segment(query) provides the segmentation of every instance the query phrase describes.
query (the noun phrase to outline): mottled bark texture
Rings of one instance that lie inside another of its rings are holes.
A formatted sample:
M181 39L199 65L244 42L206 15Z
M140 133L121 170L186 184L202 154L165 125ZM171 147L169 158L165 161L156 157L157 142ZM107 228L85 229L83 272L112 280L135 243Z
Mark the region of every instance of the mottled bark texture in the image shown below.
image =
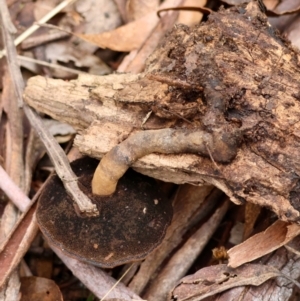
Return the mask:
M282 220L299 221L300 165L300 89L299 54L269 26L266 16L260 12L253 2L247 6L222 10L209 16L208 21L194 28L176 25L168 36L148 60L147 67L144 73L136 75L130 74L115 74L103 77L88 75L69 82L39 77L29 79L25 94L26 102L37 110L74 126L78 132L75 143L83 153L93 157L100 158L115 146L130 136L142 131L168 129L205 132L209 134L222 133L225 140L229 137L228 146L232 146L236 154L229 162L222 162L215 151L218 146L209 145L206 152L190 154L188 150L178 154L149 154L134 162L129 162L138 171L156 178L177 183L190 183L198 185L207 181L222 190L237 204L249 201L272 209ZM153 143L150 139L141 141L132 147Z

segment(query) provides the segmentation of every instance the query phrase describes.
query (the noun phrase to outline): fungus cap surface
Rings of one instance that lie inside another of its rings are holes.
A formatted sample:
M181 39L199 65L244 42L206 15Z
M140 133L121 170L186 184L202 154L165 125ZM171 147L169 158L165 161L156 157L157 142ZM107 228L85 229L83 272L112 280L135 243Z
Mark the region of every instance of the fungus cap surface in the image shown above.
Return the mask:
M73 257L101 267L112 267L144 258L161 243L165 235L166 230L172 219L172 207L171 200L165 199L159 190L155 180L130 170L120 179L115 193L110 196L94 196L91 191L91 180L98 161L90 158L84 158L74 161L71 165L79 180L79 186L97 206L100 215L96 217L79 217L75 212L72 200L67 194L58 176L53 176L45 188L40 197L37 212L37 220L43 234L54 244Z

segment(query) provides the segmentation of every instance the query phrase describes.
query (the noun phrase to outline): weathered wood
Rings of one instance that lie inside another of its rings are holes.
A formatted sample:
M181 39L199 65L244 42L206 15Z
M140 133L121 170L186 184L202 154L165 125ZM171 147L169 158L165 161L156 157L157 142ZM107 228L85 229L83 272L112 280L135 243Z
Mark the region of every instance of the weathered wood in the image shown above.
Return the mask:
M137 131L170 128L200 129L209 132L237 133L241 141L236 157L228 164L219 163L217 158L200 156L195 154L165 155L155 154L147 155L132 165L140 172L166 181L199 185L205 182L211 183L221 189L237 204L247 201L271 208L282 220L299 221L300 163L300 91L299 54L270 27L265 16L258 9L253 2L246 7L234 8L211 14L208 21L194 28L179 25L175 26L168 37L149 59L145 72L137 75L129 74L115 74L102 77L88 75L69 82L38 77L29 80L24 96L27 103L37 110L74 126L78 132L75 143L83 153L93 157L100 158L112 148ZM149 112L152 112L149 118L145 119Z

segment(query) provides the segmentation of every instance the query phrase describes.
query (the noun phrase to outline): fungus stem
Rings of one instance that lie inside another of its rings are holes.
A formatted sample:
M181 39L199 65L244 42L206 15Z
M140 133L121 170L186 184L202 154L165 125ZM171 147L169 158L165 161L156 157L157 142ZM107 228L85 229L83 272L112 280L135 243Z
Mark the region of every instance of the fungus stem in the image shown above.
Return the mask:
M155 153L169 154L184 153L194 153L206 156L212 156L216 162L227 163L231 161L236 155L239 142L239 136L237 132L231 133L218 132L210 133L200 130L178 129L162 129L160 130L153 130L137 132L118 145L111 149L102 159L95 171L92 181L92 190L94 194L101 195L109 195L114 193L118 181L132 164L140 158L148 154Z

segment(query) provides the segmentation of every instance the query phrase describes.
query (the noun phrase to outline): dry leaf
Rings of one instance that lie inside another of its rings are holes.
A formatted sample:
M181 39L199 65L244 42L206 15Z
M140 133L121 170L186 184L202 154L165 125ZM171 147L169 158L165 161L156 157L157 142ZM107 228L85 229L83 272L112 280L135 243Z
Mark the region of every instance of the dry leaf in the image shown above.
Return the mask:
M298 0L284 0L286 1L281 1L276 7L273 11L278 14L281 15L287 13L295 12L299 10L300 8L300 1Z
M244 242L228 250L229 260L228 266L235 268L245 263L252 261L265 255L279 248L287 243L292 239L297 236L300 232L300 226L296 224L291 224L278 220L263 232L257 234L251 237Z
M155 12L154 12L147 15L142 18L117 28L117 29L99 34L77 34L77 36L86 41L94 44L102 48L108 48L117 51L122 51L127 52L131 51L140 47L140 46L148 35L153 29L158 21L159 20Z
M7 240L5 244L0 246L0 288L5 284L11 273L16 267L20 262L23 257L27 251L37 232L38 228L35 217L35 205L33 205L28 212L24 214L22 218L19 222L15 227L14 231L11 235Z
M46 2L43 0L39 0L34 3L35 5L33 13L37 21L38 20L42 18L59 4L61 2L58 0L47 0L47 2Z
M139 19L151 12L155 12L159 5L160 1L156 0L128 0L126 4L127 18L128 21L131 21Z
M151 32L155 27L159 21L159 19L156 12L152 12L137 20L129 23L116 29L111 31L98 34L77 34L77 36L81 38L102 48L109 48L116 51L121 51L128 52L133 50L139 48ZM163 3L160 7L160 9L171 6L177 6L182 2L179 0L168 0Z
M190 26L200 23L201 19L202 21L203 14L199 12L193 11L180 11L180 13L178 19L178 23L181 23ZM185 3L184 1L183 6L194 7L203 7L206 5L207 1L208 0L200 0L202 1L196 0L185 0Z
M198 301L229 289L240 286L251 285L258 286L270 279L283 275L275 268L270 266L255 264L248 264L242 267L235 269L231 269L225 263L220 265L205 267L194 274L183 278L177 286L172 291L170 300L183 301Z
M247 3L251 1L249 0L225 0L221 1L224 2L230 5L239 5L247 2Z
M264 5L270 10L272 9L273 12L279 15L285 14L288 13L297 12L300 8L300 1L298 0L287 0L283 1L273 0L264 0ZM246 2L252 2L249 0L224 0L222 1L230 5L239 5Z
M300 30L299 32L300 24L300 17L298 16L297 16L290 25L285 31L284 33L288 39L292 42L292 44L300 49Z
M117 8L113 1L97 0L87 0L83 1L78 1L70 8L75 7L70 13L63 15L57 24L59 27L68 31L84 34L86 33L93 34L111 30L121 25L122 21ZM89 68L88 73L101 75L110 73L111 69L97 56L93 53L97 50L97 47L75 36L67 40L54 41L43 46L44 57L43 59L55 64L62 62L66 64L73 62L75 66L80 68L85 67ZM61 69L56 68L51 71L53 76L60 78L70 78L70 73Z
M263 2L267 9L272 10L278 5L279 1L280 0L264 0Z
M144 70L146 63L148 57L152 54L155 49L161 42L165 36L167 32L169 32L174 25L178 17L178 11L171 11L167 14L164 14L161 18L161 20L155 27L145 40L143 44L137 49L132 51L125 57L121 63L118 68L118 72L125 72L136 73L141 72ZM184 1L180 0L178 3L182 1Z
M49 279L40 277L35 277L31 276L33 277L23 277L21 280L21 295L22 293L21 301L31 301L35 300L52 301L63 301L63 298L61 292L59 288L55 283L55 282Z
M97 34L113 30L118 27L122 25L122 20L117 7L114 1L98 0L82 0L80 1L76 1L75 5L76 11L83 19L83 21L79 26L75 28L75 33L88 34ZM76 49L92 54L96 50L95 46L80 40L76 39Z
M239 5L247 2L247 3L251 1L249 0L222 0L222 2L224 2L230 5ZM269 9L271 9L273 8L278 4L279 0L264 0L263 2L265 6Z

